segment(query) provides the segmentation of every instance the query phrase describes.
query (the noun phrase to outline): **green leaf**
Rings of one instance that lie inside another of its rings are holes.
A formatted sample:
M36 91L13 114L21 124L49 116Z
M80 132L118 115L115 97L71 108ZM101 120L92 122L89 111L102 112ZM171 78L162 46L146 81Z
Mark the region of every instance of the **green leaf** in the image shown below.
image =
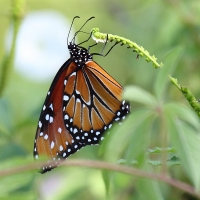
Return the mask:
M10 106L8 99L4 98L0 98L0 136L3 136L3 134L8 135L10 131L12 126L11 119L11 111Z
M178 157L174 156L173 157L167 160L167 166L178 165L180 165L180 161L179 161ZM147 162L154 166L162 165L162 162L159 160L150 160Z
M196 189L196 190L200 192L200 169L199 171L200 163L200 158L199 154L200 150L200 135L196 133L196 131L190 127L186 123L182 122L178 119L175 117L169 115L167 119L170 137L172 143L177 150L177 155L178 153L180 157L180 161L181 165L191 181L192 181Z
M183 52L183 47L180 46L175 48L170 52L168 54L165 58L163 62L164 63L164 67L163 68L159 70L156 80L154 89L156 94L157 98L160 99L163 97L166 92L167 86L169 83L168 75L172 73L175 69L180 58Z
M112 128L110 133L105 138L105 139L101 145L100 144L99 151L100 155L103 155L104 159L115 162L119 159L120 159L124 151L127 150L127 145L132 145L132 149L136 149L134 150L137 151L139 150L137 148L138 146L140 151L142 146L138 141L133 138L135 138L142 142L146 140L146 132L139 132L138 128L143 127L145 122L152 114L152 112L148 110L140 110L130 114L121 126L117 125ZM131 141L134 143L130 144L130 142Z
M145 163L147 155L145 152L147 151L149 143L150 138L149 137L149 132L152 120L153 118L154 120L154 115L152 115L152 111L146 109L144 110L137 111L131 114L124 122L122 126L115 126L114 128L108 136L101 145L100 148L100 153L102 154L103 152L103 157L102 159L117 163L120 159L125 159L125 165L134 165L141 166Z
M191 108L185 106L185 105L174 103L169 103L164 105L164 109L166 113L169 113L174 116L178 116L181 119L185 121L191 125L198 131L200 132L200 122L198 117L195 113Z
M145 179L138 179L135 183L136 189L139 195L139 200L164 200L164 198L162 194L161 190L158 183L156 181Z
M131 86L133 85L125 87L124 94L124 98L128 100L143 104L150 106L152 106L156 104L156 99L148 92L139 87L135 86Z
M21 173L16 174L12 174L0 178L0 199L6 195L8 195L11 193L21 189L25 187L27 187L32 184L33 176L34 175L33 172L23 172ZM4 170L6 169L13 168L16 166L21 166L24 164L30 163L30 160L30 159L18 157L13 158L5 161L1 161L0 170ZM32 160L31 160L32 163L34 161Z
M110 171L104 170L102 170L102 176L104 183L106 191L106 196L110 195L109 194L110 184L111 178L112 180L113 173L110 173Z
M156 147L152 149L148 149L148 153L154 154L161 153L164 151L168 152L169 153L173 153L177 151L172 147L169 147L165 149L158 147Z
M138 165L143 165L143 163L145 163L147 159L147 154L146 154L149 144L150 140L150 134L152 123L153 119L154 121L154 116L152 113L150 113L144 117L142 119L135 127L134 132L128 136L128 144L126 148L127 148L124 156L126 160L130 163L132 163L132 160L136 160L138 163ZM146 114L148 113L146 110Z
M5 160L9 158L13 158L13 157L21 155L21 156L25 156L26 154L26 152L22 146L22 145L17 144L13 141L8 142L10 143L0 145L0 158L1 162L3 160Z
M180 161L178 157L174 156L172 157L171 158L167 160L167 165L169 166L176 165L180 165Z
M30 191L26 192L17 192L7 195L3 197L2 195L1 200L34 200L38 199L38 196L34 190L31 191L29 192Z

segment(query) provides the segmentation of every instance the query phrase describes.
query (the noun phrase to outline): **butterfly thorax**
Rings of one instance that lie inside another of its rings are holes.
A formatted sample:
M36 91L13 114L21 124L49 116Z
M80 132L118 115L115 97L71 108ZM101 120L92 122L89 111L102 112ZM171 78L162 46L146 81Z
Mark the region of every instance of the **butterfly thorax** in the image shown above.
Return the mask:
M68 47L70 54L71 59L76 63L79 68L84 67L86 62L89 61L93 60L92 57L92 56L86 48L78 46L78 45L70 43L68 46Z

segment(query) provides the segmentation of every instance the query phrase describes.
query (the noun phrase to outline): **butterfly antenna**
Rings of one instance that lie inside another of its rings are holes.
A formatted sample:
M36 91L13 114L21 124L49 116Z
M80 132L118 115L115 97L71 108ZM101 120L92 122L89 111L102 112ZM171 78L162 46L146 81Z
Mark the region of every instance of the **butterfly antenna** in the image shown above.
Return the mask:
M67 39L67 46L69 44L68 41L69 37L72 27L73 24L75 19L77 18L81 18L79 16L75 16L72 21L68 34Z
M96 17L93 17L95 16L91 17L87 20L86 21L81 27L74 35L73 39L71 40L73 41L78 33L82 31L80 30L85 26L87 22Z

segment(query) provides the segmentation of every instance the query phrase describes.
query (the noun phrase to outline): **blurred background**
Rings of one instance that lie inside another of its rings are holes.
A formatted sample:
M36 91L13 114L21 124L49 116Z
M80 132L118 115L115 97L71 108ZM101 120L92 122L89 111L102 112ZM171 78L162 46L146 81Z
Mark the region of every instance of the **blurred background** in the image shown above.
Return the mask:
M198 120L183 96L168 80L168 73L178 79L180 84L187 86L198 99L200 95L199 82L200 50L200 0L175 0L120 1L116 0L97 1L87 0L82 1L64 0L57 1L49 0L15 0L11 1L1 1L0 12L0 77L4 83L1 89L0 104L0 170L32 160L33 144L41 108L52 80L59 68L69 57L67 46L67 36L71 22L74 16L78 15L81 18L74 21L72 36L89 17L96 16L82 29L88 33L92 28L98 27L100 32L118 35L126 38L142 46L158 59L158 63L163 62L164 66L162 69L156 69L142 58L137 59L137 54L123 46L118 45L106 57L94 56L95 61L117 80L125 89L129 86L137 87L150 94L156 99L160 109L166 103L177 102L189 112L197 123L196 127L190 125L195 131L199 130ZM48 200L55 199L59 200L70 199L92 199L96 200L109 199L196 199L187 194L162 183L137 178L112 172L108 173L99 170L76 167L60 167L44 175L34 172L19 174L6 177L0 179L0 199L42 199ZM123 129L115 134L124 135L128 129L127 137L132 143L122 144L110 135L102 146L89 146L74 154L68 159L79 158L84 159L105 160L115 162L121 158L135 160L139 163L136 167L158 172L162 169L158 166L148 166L143 162L147 157L147 149L158 146L162 147L163 143L159 143L159 133L166 128L161 126L158 119L149 124L150 130L143 130L136 127ZM173 177L191 183L191 179L179 165L175 165L167 170ZM140 102L131 100L132 112L137 114L131 119L140 117L142 122L143 116L139 114L146 108ZM173 63L173 67L165 65L165 59L175 49L180 49ZM158 99L156 90L164 81L166 86ZM165 67L169 67L170 71L166 71L165 78L157 81L159 75ZM82 41L89 36L81 32L77 37L77 43ZM103 44L100 44L90 50L94 52L101 52ZM151 115L155 119L158 115L155 105L151 110ZM12 40L16 36L15 52L12 52ZM13 19L16 13L22 16L20 20ZM91 41L84 45L92 44L95 42ZM118 145L120 149L120 153L116 155L115 151L119 152ZM143 139L148 140L144 146ZM171 145L170 140L166 146Z

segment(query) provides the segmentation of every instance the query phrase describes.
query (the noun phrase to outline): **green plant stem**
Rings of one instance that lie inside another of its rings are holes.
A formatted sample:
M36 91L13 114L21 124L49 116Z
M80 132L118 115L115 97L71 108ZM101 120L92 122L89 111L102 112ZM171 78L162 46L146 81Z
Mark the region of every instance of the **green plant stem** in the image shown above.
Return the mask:
M168 176L161 174L150 173L136 168L121 165L104 162L100 161L84 160L74 160L70 159L72 160L59 161L58 160L56 165L58 164L62 166L69 166L86 167L100 169L108 170L136 176L144 178L146 178L163 182L188 193L199 198L200 198L200 194L195 191L195 190L192 186L180 181L173 179ZM0 173L0 177L3 177L28 171L51 165L51 166L55 166L55 161L51 161L47 162L43 161L44 162L37 162L30 164L25 165L9 169L1 170Z
M169 77L171 81L182 93L188 101L191 106L194 110L200 119L200 105L199 101L197 101L193 94L190 91L187 87L183 87L179 85L177 79L174 78L170 76Z
M6 53L2 63L0 77L0 98L3 94L3 92L9 79L9 75L12 69L15 52L16 42L17 35L21 22L22 17L24 12L24 0L13 0L12 3L11 24L12 22L13 26L13 36L11 46L9 53Z

